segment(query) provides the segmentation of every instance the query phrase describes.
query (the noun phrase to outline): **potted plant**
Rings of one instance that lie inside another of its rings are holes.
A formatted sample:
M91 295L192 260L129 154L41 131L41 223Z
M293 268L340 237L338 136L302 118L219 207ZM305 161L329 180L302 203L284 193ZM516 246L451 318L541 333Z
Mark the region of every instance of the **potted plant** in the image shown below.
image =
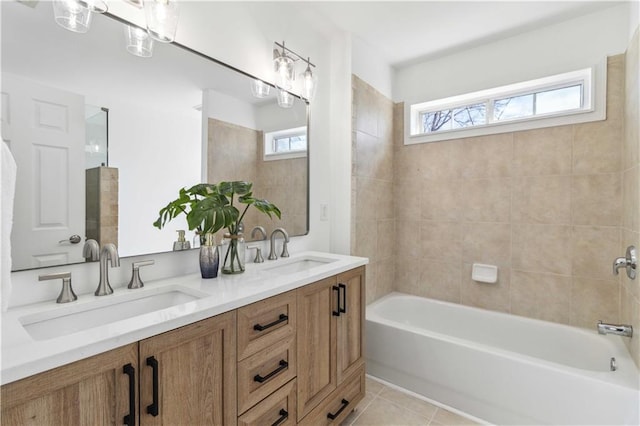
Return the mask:
M244 243L241 238L240 230L242 221L248 209L252 206L270 217L275 216L281 219L281 213L278 207L264 199L255 198L252 193L252 183L243 181L221 182L217 184L198 184L188 189L184 188L180 189L178 198L172 201L159 211L159 218L154 222L154 226L160 229L169 221L181 214L185 214L189 230L195 230L201 237L201 243L205 234L213 234L224 228L228 231L225 235L229 242L223 254L223 265L222 272L231 274L244 272Z

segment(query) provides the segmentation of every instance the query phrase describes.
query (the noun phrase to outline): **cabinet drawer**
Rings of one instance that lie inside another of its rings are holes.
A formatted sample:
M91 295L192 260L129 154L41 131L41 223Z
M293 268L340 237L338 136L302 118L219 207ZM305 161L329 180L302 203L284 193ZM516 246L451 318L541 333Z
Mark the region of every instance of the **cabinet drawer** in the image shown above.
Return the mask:
M339 425L357 405L363 398L365 394L365 389L364 366L357 371L325 399L319 406L315 408L306 416L302 420L299 424L311 426L332 425Z
M295 331L296 311L296 295L294 290L238 309L237 314L237 328L238 360L242 360L286 337L294 335Z
M283 426L296 424L296 381L294 379L249 410L238 419L238 426L255 426L274 425Z
M296 376L296 353L295 336L290 337L263 350L238 363L238 412L242 413L250 408Z

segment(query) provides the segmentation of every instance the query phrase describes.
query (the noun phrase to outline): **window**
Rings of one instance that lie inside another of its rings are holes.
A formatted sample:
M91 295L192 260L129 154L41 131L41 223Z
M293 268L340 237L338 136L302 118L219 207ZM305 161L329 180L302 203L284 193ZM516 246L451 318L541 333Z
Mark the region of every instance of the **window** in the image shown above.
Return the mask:
M265 133L264 138L264 161L290 158L306 157L307 150L307 126Z
M408 112L409 139L404 143L416 143L517 130L555 125L569 124L557 118L594 112L593 78L594 68L580 70L452 97L426 102L412 104ZM600 112L595 118L577 120L573 122L591 121L604 118L604 112Z

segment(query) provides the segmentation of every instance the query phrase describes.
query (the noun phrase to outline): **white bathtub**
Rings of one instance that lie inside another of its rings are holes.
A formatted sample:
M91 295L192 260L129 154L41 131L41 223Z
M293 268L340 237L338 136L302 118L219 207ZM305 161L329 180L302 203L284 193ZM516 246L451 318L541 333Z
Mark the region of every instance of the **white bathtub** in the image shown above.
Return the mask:
M502 425L635 424L639 423L640 394L638 390L639 374L620 336L600 335L594 331L397 293L392 293L369 305L366 312L367 373L492 423ZM610 359L616 358L617 371L610 371Z

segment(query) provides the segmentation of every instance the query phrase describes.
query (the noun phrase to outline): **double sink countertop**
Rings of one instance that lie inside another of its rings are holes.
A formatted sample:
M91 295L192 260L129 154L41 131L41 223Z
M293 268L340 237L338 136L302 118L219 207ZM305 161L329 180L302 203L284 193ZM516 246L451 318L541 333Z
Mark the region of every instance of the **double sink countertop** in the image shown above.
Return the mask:
M199 273L145 282L144 288L128 290L125 285L114 289L114 294L99 297L89 294L79 295L77 301L58 305L55 300L12 308L1 314L2 329L0 383L5 384L177 328L295 289L368 263L366 258L318 252L303 252L290 257L260 264L247 263L245 272L237 275L218 274L215 279L202 279Z

